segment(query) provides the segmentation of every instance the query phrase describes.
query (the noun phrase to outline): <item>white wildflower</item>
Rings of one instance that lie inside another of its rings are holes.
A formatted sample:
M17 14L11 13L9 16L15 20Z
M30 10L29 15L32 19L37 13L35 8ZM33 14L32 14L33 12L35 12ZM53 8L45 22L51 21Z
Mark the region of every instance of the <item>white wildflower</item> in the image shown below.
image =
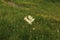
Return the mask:
M33 24L31 23L35 20L32 16L28 15L29 16L24 17L25 22L26 20L29 24Z

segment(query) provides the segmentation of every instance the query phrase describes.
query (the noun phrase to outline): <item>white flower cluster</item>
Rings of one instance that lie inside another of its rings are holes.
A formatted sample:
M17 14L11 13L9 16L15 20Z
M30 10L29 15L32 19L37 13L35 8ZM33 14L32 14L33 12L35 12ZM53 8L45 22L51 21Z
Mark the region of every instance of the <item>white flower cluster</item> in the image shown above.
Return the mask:
M34 18L30 15L29 15L25 17L24 16L24 20L28 22L29 24L33 24L31 23L36 19Z

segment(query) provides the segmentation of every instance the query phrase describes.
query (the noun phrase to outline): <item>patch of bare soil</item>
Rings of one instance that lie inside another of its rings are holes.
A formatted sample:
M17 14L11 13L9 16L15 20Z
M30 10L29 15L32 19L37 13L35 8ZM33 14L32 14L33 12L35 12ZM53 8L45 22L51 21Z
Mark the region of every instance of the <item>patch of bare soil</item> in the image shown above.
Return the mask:
M18 8L27 8L26 5L31 5L31 3L29 2L18 4L15 3L11 0L1 0L3 3L8 5L9 6L15 7ZM32 2L33 6L31 7L36 8L37 5L34 5Z
M19 8L18 5L13 2L11 1L13 0L1 0L3 3L8 5L9 6Z

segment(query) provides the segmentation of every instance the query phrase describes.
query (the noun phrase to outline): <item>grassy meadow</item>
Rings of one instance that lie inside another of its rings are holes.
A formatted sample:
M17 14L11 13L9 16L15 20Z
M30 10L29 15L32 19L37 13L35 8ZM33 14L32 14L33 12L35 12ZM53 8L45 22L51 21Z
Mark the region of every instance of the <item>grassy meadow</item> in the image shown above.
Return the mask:
M60 40L60 0L0 0L0 40ZM25 16L29 15L30 15L35 18L34 23L33 21L32 25L28 24L24 19Z

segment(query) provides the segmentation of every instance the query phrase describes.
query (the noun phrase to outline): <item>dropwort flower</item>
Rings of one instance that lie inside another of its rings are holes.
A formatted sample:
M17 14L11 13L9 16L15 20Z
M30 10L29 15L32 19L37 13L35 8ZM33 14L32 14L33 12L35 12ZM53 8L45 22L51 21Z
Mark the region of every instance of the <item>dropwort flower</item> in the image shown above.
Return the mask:
M24 16L24 20L28 22L29 24L33 24L31 23L36 19L29 15L25 17Z

